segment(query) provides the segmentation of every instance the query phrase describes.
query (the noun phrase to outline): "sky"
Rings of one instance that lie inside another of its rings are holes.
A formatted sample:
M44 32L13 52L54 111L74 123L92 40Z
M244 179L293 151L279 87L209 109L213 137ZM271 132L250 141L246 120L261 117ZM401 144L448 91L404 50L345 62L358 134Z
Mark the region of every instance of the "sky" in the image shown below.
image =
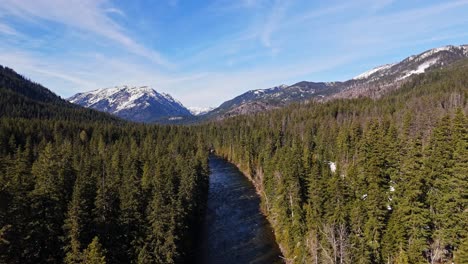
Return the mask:
M70 97L76 93L124 84L140 86L149 85L159 92L169 93L187 106L209 107L216 106L248 90L268 88L282 84L293 84L300 81L337 81L346 80L379 65L399 61L409 56L438 46L468 44L468 0L437 1L425 0L359 0L347 1L325 0L143 0L0 0L0 65L10 67L28 78L45 86L64 98Z

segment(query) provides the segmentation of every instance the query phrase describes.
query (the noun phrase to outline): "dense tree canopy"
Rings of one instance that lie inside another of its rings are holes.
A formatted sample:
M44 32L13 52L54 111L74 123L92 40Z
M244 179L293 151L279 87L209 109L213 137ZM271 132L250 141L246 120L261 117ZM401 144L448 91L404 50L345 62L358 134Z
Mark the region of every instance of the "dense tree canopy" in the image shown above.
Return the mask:
M1 238L0 263L105 263L131 263L140 261L144 263L182 263L191 256L198 223L202 215L207 191L207 152L203 142L189 136L190 128L151 126L130 124L122 126L51 120L34 120L2 118L0 129L0 187L1 207L0 214Z
M463 62L452 68L418 76L398 90L380 99L335 100L323 103L298 104L279 110L248 116L242 116L206 125L202 129L218 153L237 164L254 182L262 197L263 208L273 226L278 240L286 257L294 263L452 263L463 263L468 226L468 197L467 138L468 62Z

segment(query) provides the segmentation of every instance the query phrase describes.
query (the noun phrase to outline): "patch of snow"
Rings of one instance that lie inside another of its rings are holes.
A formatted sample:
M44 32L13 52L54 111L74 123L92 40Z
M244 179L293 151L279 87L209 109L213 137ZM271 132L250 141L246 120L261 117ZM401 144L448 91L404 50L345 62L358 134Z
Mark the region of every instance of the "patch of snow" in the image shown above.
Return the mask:
M365 79L369 77L375 73L380 71L388 69L395 65L395 63L391 64L387 64L374 68L359 75L353 78L353 80L358 80Z
M412 71L406 72L407 73L396 80L402 80L407 78L414 74L417 74L424 73L426 69L427 69L438 62L439 58L434 58L434 59L427 61L419 65L417 69Z
M461 46L463 50L463 54L466 56L468 56L468 45L464 45L462 46Z
M175 120L180 120L184 118L182 117L171 117L168 119L172 121Z
M390 188L390 192L394 192L395 190L396 189L392 186L390 186L389 190Z
M187 107L187 108L192 114L196 116L204 114L214 109L214 107Z
M387 210L390 210L388 211L392 210L392 207L390 205L387 205Z
M256 95L263 94L265 91L262 89L258 90L255 90L254 93Z
M132 87L132 88L126 90L126 91L129 95L129 97L124 101L123 101L119 104L117 104L116 111L118 112L124 110L133 108L133 107L137 106L136 100L137 100L146 95L150 96L154 96L154 90L148 91L147 87L144 87L144 89L136 89L136 87Z
M330 167L331 172L335 173L336 171L336 163L331 161L328 162L328 163Z
M284 89L290 86L283 84L281 85L270 88L262 89L261 89L252 90L248 91L256 95L259 95L270 92L280 89Z
M452 49L456 47L450 45L446 46L433 49L430 50L425 52L418 57L418 60L422 60L439 52L444 51L450 51L448 50Z

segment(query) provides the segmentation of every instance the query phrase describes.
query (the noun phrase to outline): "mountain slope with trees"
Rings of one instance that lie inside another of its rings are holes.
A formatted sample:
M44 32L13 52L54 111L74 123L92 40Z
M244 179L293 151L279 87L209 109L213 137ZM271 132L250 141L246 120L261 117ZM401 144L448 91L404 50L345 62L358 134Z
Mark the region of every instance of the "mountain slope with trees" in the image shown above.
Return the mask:
M190 262L193 251L198 223L203 215L208 184L208 153L202 138L194 137L190 128L170 126L150 126L124 122L109 115L70 104L40 85L31 82L7 68L2 68L0 78L0 263L181 263Z
M86 109L72 104L61 98L46 88L39 84L32 82L8 67L4 67L0 65L0 117L22 118L35 119L54 119L80 121L95 121L113 123L119 123L119 119L108 114L101 113L90 109Z
M462 61L447 69L416 76L398 90L378 99L339 99L323 103L298 104L266 113L230 118L220 122L214 122L201 128L218 153L238 165L252 180L262 198L262 206L274 228L276 236L288 263L464 263L465 245L468 238L468 175L467 171L468 143L468 61Z

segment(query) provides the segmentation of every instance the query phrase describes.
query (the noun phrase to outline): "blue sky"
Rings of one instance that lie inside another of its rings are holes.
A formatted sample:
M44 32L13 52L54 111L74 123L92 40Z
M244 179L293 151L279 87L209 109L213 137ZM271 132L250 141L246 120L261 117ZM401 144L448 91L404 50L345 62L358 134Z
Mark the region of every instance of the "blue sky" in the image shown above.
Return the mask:
M299 81L336 81L348 79L376 66L397 61L431 48L449 44L458 45L468 43L468 0L440 1L416 0L403 1L383 0L328 1L298 0L146 0L142 1L112 0L0 0L0 64L14 69L31 79L44 85L63 97L68 97L78 92L124 84L135 85L150 85L159 91L170 93L187 106L215 106L248 90L266 88L282 84L292 84Z

